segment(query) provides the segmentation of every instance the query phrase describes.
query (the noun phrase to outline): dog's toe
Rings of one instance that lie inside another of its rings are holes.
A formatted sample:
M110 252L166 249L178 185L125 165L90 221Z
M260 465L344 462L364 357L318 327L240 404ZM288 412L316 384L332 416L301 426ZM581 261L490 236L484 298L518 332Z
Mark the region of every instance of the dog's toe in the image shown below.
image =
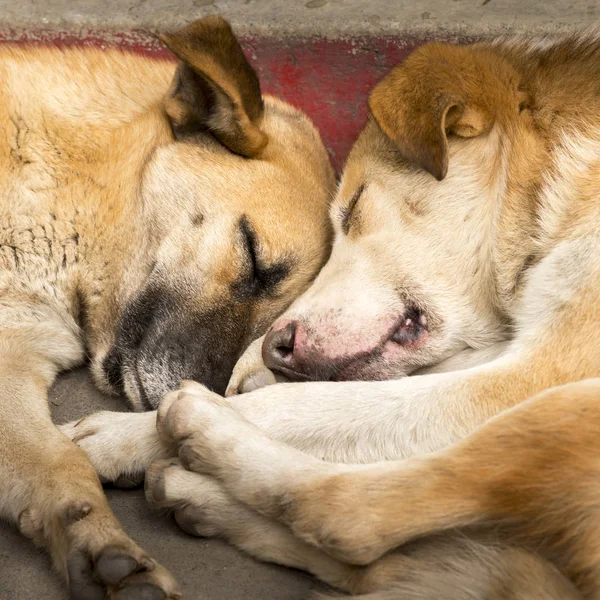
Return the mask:
M179 509L175 510L174 515L175 521L184 532L197 537L215 537L222 534L222 528L215 524L210 522L206 517L205 511L197 507L189 505Z
M117 549L113 550L107 549L102 554L96 564L95 573L97 578L101 581L107 584L116 584L136 570L138 566L137 560L131 556L122 553Z
M182 503L177 497L170 495L167 490L169 470L182 467L178 459L168 459L166 460L157 461L151 465L146 474L145 485L145 492L146 498L151 507L157 509L173 508Z
M166 600L166 595L164 591L152 584L148 583L142 583L140 584L133 584L124 588L124 589L118 591L114 596L115 600Z
M105 596L104 587L94 579L93 565L87 554L82 551L72 551L67 560L67 568L69 584L69 594L70 600L104 600Z
M133 545L131 547L107 545L96 558L88 550L72 550L67 559L67 566L70 600L76 600L147 600L175 600L181 597L178 588L168 571L156 563Z
M199 537L213 537L223 535L226 530L229 517L235 517L234 504L217 481L207 476L200 475L186 470L176 458L155 462L148 471L146 481L146 497L152 508L173 510L175 519L182 530L191 535Z
M133 573L119 583L119 585L112 589L109 595L110 600L180 600L181 594L168 571L161 566L156 564L152 570L143 570Z

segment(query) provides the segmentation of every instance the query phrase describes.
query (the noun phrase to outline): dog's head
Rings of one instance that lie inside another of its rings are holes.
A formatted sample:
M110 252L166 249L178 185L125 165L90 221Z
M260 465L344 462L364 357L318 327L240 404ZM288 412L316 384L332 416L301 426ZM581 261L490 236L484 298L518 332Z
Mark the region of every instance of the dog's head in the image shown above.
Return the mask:
M195 379L222 393L237 359L250 342L263 333L278 315L308 286L328 256L331 237L327 214L334 178L324 146L309 119L286 103L262 95L258 80L227 23L219 17L209 17L161 38L180 60L171 87L160 108L173 130L170 142L159 146L146 164L140 187L144 213L139 245L150 248L143 278L134 264L131 274L124 273L124 293L114 339L93 361L96 377L125 392L135 408L154 408L166 392L178 386L182 379Z
M519 252L502 257L510 273L496 270L496 242L512 174L526 180L526 173L515 174L525 163L516 148L533 153L536 147L527 144L532 129L526 94L520 87L520 78L509 62L485 46L463 47L431 43L418 49L375 88L369 99L371 118L351 150L330 216L336 234L331 257L309 290L274 324L262 347L266 366L296 380L378 379L401 376L436 363L468 346L476 348L502 338L504 325L500 296L518 268Z

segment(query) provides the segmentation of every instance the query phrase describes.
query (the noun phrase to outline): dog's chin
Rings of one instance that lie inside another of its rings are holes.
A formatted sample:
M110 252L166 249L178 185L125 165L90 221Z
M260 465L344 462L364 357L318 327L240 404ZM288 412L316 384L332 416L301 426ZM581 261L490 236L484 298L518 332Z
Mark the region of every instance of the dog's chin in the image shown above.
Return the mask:
M164 364L135 361L134 363L124 365L122 370L123 392L130 406L137 411L149 411L157 409L160 403L166 394L177 389L183 380L193 378L188 376L176 365L172 365L172 368L165 368Z
M177 384L168 386L157 374L162 371L157 365L154 369L151 365L143 365L142 369L138 368L136 351L127 352L127 358L123 358L122 354L113 347L102 360L94 360L92 364L92 372L97 385L102 391L114 395L124 396L131 408L137 411L144 411L156 409L161 400L168 391L176 388ZM175 377L169 380L173 381Z
M275 375L281 377L283 381L300 382L338 381L376 381L399 378L409 374L416 368L408 365L391 364L381 359L379 355L374 354L358 358L333 370L314 368L308 374L296 371L292 369L279 366L271 370Z
M134 368L124 369L122 380L123 380L123 392L126 399L131 408L136 411L146 411L155 410L158 406L163 396L150 393L144 386L140 380L138 375Z
M381 360L369 360L367 359L354 362L346 366L335 374L332 378L333 381L379 381L391 379L397 379L409 374L412 370L408 365L404 366L395 364L393 365Z
M139 358L122 367L123 392L130 406L137 411L148 411L157 409L161 401L168 393L178 389L184 380L190 380L199 382L218 394L223 395L230 375L226 373L223 377L211 377L210 373L197 368L193 369L187 364L175 362L170 363L163 360L144 360Z

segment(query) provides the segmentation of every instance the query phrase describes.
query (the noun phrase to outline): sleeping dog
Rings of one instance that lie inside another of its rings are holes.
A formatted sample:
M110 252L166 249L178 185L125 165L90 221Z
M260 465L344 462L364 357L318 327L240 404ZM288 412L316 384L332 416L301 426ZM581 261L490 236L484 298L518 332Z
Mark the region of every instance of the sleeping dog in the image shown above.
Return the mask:
M158 60L111 50L5 47L0 50L0 171L4 182L0 202L0 514L50 551L55 566L68 580L71 598L78 600L179 597L177 587L168 572L154 563L124 532L109 508L96 474L84 453L51 423L46 393L57 373L90 359L91 372L102 391L123 392L134 409L155 409L162 397L186 378L195 379L222 393L240 353L308 286L329 253L330 229L326 216L334 178L324 146L308 118L282 101L261 95L259 82L225 20L211 16L161 38L180 61Z

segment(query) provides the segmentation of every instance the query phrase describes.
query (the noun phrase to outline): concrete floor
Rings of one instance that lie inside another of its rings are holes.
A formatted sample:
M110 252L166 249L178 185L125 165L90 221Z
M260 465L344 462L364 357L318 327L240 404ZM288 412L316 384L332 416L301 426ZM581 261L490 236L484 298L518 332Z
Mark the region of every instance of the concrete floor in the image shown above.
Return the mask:
M244 555L220 540L206 540L190 536L181 531L172 519L151 511L147 505L142 490L127 491L106 489L113 510L131 537L159 562L171 570L181 586L185 600L298 600L306 598L313 583L310 577L302 573L260 563ZM0 600L66 600L67 592L59 577L52 572L48 557L9 525L0 522ZM60 424L99 410L126 410L122 400L105 397L94 388L84 368L61 377L49 394L54 420Z
M10 28L15 36L18 31L37 29L59 29L76 33L81 30L97 29L119 31L147 29L153 31L174 28L209 14L221 14L230 20L240 35L307 36L321 36L329 38L388 35L425 37L464 34L471 36L493 35L509 31L542 32L563 31L591 23L600 16L600 6L596 0L371 0L231 0L23 0L0 0L0 31Z

